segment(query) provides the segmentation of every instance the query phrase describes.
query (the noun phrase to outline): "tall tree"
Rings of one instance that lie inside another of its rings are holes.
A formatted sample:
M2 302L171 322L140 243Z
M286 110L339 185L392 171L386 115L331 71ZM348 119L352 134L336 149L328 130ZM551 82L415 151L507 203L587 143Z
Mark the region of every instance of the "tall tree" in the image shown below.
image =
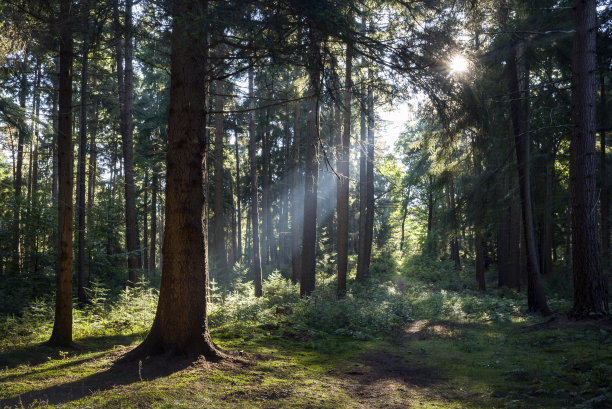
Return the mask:
M590 313L601 314L608 314L608 297L606 281L602 271L601 256L598 240L597 216L595 209L597 204L595 142L595 105L596 21L596 0L574 0L573 5L574 29L572 56L572 119L573 123L570 156L570 185L572 209L572 264L574 288L574 304L570 314L577 318L588 318Z
M126 221L126 245L128 253L128 281L131 286L135 285L137 281L137 270L139 266L139 257L137 253L139 248L136 215L134 171L133 136L133 54L132 0L125 0L125 18L123 31L125 42L124 46L125 56L121 45L121 36L122 32L119 17L118 0L115 0L114 9L114 16L116 28L116 59L120 108L120 129L122 140L122 145L124 168L125 215Z
M224 130L223 117L224 97L223 82L220 80L214 80L215 92L215 109L216 113L214 114L215 122L215 142L213 154L214 166L214 201L213 205L214 217L213 221L214 231L214 254L215 266L219 273L220 281L225 285L229 285L229 272L228 268L224 226L225 222L224 213L223 165L224 161L223 149L224 147ZM217 58L222 59L221 50L216 49Z
M73 155L72 132L72 71L73 61L72 0L62 0L60 4L59 35L60 48L59 59L59 86L58 105L59 109L58 124L58 235L59 239L55 313L55 319L51 337L49 341L50 345L66 347L72 345L72 270L73 254L72 250L73 228Z
M207 148L205 103L207 84L207 27L200 23L206 12L207 2L200 0L176 0L172 4L171 67L167 162L165 230L163 248L163 262L159 300L153 326L146 338L127 358L134 358L157 354L194 354L203 355L210 359L217 359L223 356L216 348L209 334L207 316L208 261L206 198L204 184L206 177L205 161Z
M306 66L307 64L309 89L306 142L305 163L304 202L302 248L302 256L300 284L300 296L307 296L311 294L315 287L316 259L317 198L318 186L318 164L319 126L319 102L321 87L320 83L322 71L321 53L322 33L313 21L308 34L309 39Z
M337 167L338 171L337 192L337 252L338 256L337 285L337 298L343 298L346 293L346 281L348 261L349 215L349 173L351 122L352 54L353 50L351 44L347 44L346 49L345 78L344 105L343 132L338 134L337 148L338 156Z
M252 264L255 289L255 295L258 297L262 296L262 274L259 229L258 201L257 180L256 143L256 137L255 124L253 116L253 109L255 108L254 83L254 78L253 68L251 67L248 74L250 107L249 118L249 147L250 169L251 208L252 242L253 259Z

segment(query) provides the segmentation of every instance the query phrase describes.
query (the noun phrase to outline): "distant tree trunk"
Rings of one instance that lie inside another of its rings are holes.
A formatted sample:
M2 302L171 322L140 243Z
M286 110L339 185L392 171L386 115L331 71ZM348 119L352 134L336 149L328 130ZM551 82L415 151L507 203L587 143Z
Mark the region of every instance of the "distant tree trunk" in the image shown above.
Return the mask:
M410 200L410 189L408 189L406 196L402 202L402 214L401 231L400 248L400 252L403 252L405 243L405 225L407 217L408 211L408 207Z
M483 292L486 290L485 275L485 248L483 240L483 200L479 178L482 172L482 168L480 148L481 141L475 136L473 144L474 175L476 180L476 184L474 194L474 235L476 273L476 280L478 284L479 291Z
M150 241L149 264L149 270L153 272L156 268L156 248L157 226L157 201L158 181L158 177L157 172L153 172L152 182L151 205L151 228Z
M321 65L321 50L322 36L318 28L310 27L307 64L309 80L309 92L306 142L304 200L302 255L300 291L302 297L310 295L315 288L316 258L317 199L318 187L318 156L319 134L319 109Z
M262 226L261 238L262 254L262 263L266 265L270 263L270 249L271 245L270 226L270 187L269 178L270 152L269 133L270 121L269 119L270 115L269 108L266 111L266 118L264 124L265 127L262 140L262 150L263 158L261 179L262 181Z
M66 347L72 345L72 272L73 254L72 250L73 216L73 157L72 134L72 85L73 41L71 7L72 0L63 0L60 4L60 23L59 86L58 147L58 233L59 239L55 313L54 324L49 344L56 346Z
M87 303L87 295L85 289L85 185L85 177L86 173L85 168L87 144L87 114L88 96L89 38L87 31L87 27L89 10L89 2L86 0L83 15L83 24L84 36L81 48L81 86L80 95L81 99L80 114L79 149L78 153L77 174L77 208L78 220L77 224L78 244L77 279L77 290L78 300L81 305Z
M576 318L588 318L590 313L601 314L608 314L608 296L606 280L602 270L601 255L598 240L598 232L596 210L597 201L596 186L595 132L595 45L597 28L596 23L596 0L573 0L574 32L572 60L572 112L573 128L570 152L570 187L572 206L572 248L574 295L574 304L570 314Z
M27 89L28 85L26 71L28 63L28 51L25 49L23 60L21 63L21 73L18 98L20 107L23 111L23 121L18 130L17 157L16 162L14 184L14 196L15 200L14 215L14 224L12 250L12 263L15 271L20 271L21 267L21 213L22 201L21 194L23 181L22 180L23 155L26 135L25 126L25 116Z
M508 268L508 273L505 277L505 285L520 292L521 265L520 261L521 257L521 248L519 247L521 242L521 214L520 201L514 195L511 199L509 223L510 229L509 233L508 254L509 259Z
M143 249L142 266L143 270L149 271L149 262L147 244L149 243L148 238L148 200L149 184L148 173L148 169L145 169L145 174L143 186L144 197L143 200L143 210L142 214L143 220Z
M229 285L229 272L228 268L224 226L225 225L224 210L223 168L224 159L223 155L224 141L224 128L222 111L224 106L224 97L223 82L220 80L214 80L216 94L214 99L216 115L214 116L215 120L215 144L213 153L214 167L214 217L213 221L214 229L214 259L220 281L223 285Z
M116 45L117 73L119 80L120 117L120 126L122 138L122 146L124 163L125 193L126 206L125 210L126 224L126 243L128 254L128 284L133 287L138 279L137 268L138 270L140 256L137 252L139 248L136 218L135 197L134 168L133 143L133 126L132 113L133 109L132 60L132 29L132 0L125 0L125 72L123 68L123 54L121 48L121 33L118 12L118 0L115 0L115 18L117 41Z
M59 91L59 86L53 91L52 115L53 139L51 152L52 156L52 184L51 188L53 201L57 203L59 192L59 179L58 158L59 154L58 149L58 137L59 115L58 107ZM59 58L56 59L56 65L59 75ZM53 244L57 245L57 240L54 240Z
M163 252L163 272L156 315L150 332L142 343L125 358L134 359L156 354L179 355L204 355L208 359L217 359L223 356L215 347L208 330L206 297L209 279L207 257L207 222L205 189L203 184L206 179L205 161L207 148L205 107L207 71L206 40L207 36L191 28L196 26L194 20L201 16L206 6L206 1L185 0L173 2L173 19L169 110L168 133L166 197L166 216Z
M361 89L360 114L360 162L359 185L359 222L358 257L356 277L356 281L364 281L367 273L364 260L365 254L366 223L367 195L367 139L366 116L367 105L364 97L365 89L362 84Z
M285 123L284 129L283 152L283 175L282 180L281 209L281 213L279 225L279 238L280 264L285 265L290 261L289 230L289 193L290 183L289 178L291 165L290 167L290 127L288 123Z
M352 46L347 43L346 50L346 57L344 102L343 131L339 136L337 143L337 153L338 157L337 164L338 175L337 188L337 249L338 259L337 298L343 298L346 294L346 279L348 266L349 202L350 142L351 131L352 65Z
M255 125L253 115L253 110L255 107L253 77L253 68L251 67L248 74L250 107L249 118L249 148L250 170L251 206L252 245L253 253L253 258L252 262L255 291L255 296L260 298L263 294L262 289L262 272L260 250L258 203L257 174L256 145L256 136Z
M427 205L428 209L427 228L427 236L429 237L432 231L433 225L433 214L435 202L433 194L433 176L429 174L428 179L429 182L427 187L428 191L428 200Z
M543 259L543 274L548 275L552 274L552 247L553 243L552 230L552 191L554 176L554 164L555 160L554 155L546 162L546 168L545 207L544 222L543 247L542 251Z
M510 98L511 118L515 139L515 147L516 153L524 238L527 265L528 285L528 308L530 312L539 312L543 315L550 314L545 297L540 275L534 228L530 176L529 151L528 101L521 102L521 98L528 98L528 76L523 45L519 45L516 56L512 54L508 59L508 67ZM517 59L523 68L520 74L517 68ZM521 79L519 87L519 74Z
M365 253L363 261L364 274L368 277L372 250L373 239L374 207L374 155L375 151L374 132L374 103L372 87L369 87L367 100L368 106L368 129L367 152L366 190L366 215L365 236L364 247Z
M236 136L235 145L236 173L236 197L237 219L237 251L235 261L240 261L242 258L242 240L241 207L241 201L240 194L241 190L240 181L240 174L239 151L239 138Z
M605 129L607 125L606 91L603 71L600 70L600 94L601 104L600 102L601 116L600 120L601 126L600 134L601 160L600 176L601 184L601 200L600 204L601 212L601 222L602 230L601 234L602 240L602 267L610 266L610 239L608 215L609 215L609 189L607 184L606 155L606 133Z
M451 214L451 238L450 242L451 252L451 258L454 262L454 266L456 270L461 270L461 263L460 259L459 250L457 219L457 212L455 200L454 180L451 178L448 191L449 197L449 206Z
M300 228L301 224L300 215L300 205L302 201L299 200L300 182L300 134L299 130L300 116L300 102L296 101L294 105L293 143L292 146L292 171L291 208L291 234L292 282L297 283L300 279L301 275L300 271L301 265L301 260L299 256L300 250ZM296 67L296 78L301 77L300 69Z

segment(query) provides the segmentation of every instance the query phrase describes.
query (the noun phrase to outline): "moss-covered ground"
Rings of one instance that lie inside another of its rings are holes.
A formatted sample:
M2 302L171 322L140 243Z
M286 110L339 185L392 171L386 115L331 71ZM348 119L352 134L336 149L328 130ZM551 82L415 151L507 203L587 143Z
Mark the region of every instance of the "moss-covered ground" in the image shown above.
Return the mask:
M216 362L162 356L119 365L116 360L145 337L149 318L140 326L108 320L104 331L85 331L82 327L87 320L78 321L74 348L67 349L50 348L41 342L48 336L49 325L42 326L39 332L29 333L21 327L5 325L0 353L0 407L165 408L548 408L612 408L612 322L606 318L580 322L569 321L562 312L547 318L526 315L500 294L490 295L485 308L477 303L478 295L469 291L436 290L411 283L405 280L394 282L401 296L411 301L413 317L394 325L390 331L357 333L346 329L332 331L299 329L305 323L291 317L300 313L299 306L269 312L269 319L219 322L212 327L213 338L219 347L231 354L232 359Z

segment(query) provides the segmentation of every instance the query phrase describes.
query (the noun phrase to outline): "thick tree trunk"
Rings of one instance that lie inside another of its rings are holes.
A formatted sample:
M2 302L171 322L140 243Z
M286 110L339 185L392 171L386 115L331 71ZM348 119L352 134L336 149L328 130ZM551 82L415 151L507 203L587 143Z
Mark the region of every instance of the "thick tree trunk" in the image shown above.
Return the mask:
M210 336L208 329L206 296L209 282L207 256L207 229L208 219L204 184L206 168L204 164L206 159L207 143L205 130L206 118L205 111L207 67L206 60L206 35L192 30L196 26L193 20L202 15L207 2L195 0L186 0L173 2L173 18L168 136L166 198L166 217L163 250L163 268L158 306L151 331L143 342L128 355L127 360L158 354L183 355L204 355L208 359L217 359L223 356L216 348Z
M252 265L253 267L253 274L255 290L255 296L260 297L263 295L262 288L262 274L259 229L257 174L256 145L256 133L253 115L253 109L255 108L254 93L254 79L253 68L250 68L248 76L249 86L249 95L251 111L249 113L249 148L250 170L251 206L252 245L253 255Z
M338 157L337 164L338 173L337 190L337 252L338 256L337 285L337 298L343 298L346 293L346 280L348 265L349 203L350 141L351 132L352 64L352 48L350 44L347 44L346 51L346 63L345 76L346 80L344 93L343 132L339 133L339 137L337 143L337 153Z
M608 314L608 296L606 280L602 272L601 255L598 240L598 233L596 209L597 203L595 145L595 77L596 5L596 0L573 0L574 20L574 32L572 60L572 113L573 127L570 151L570 187L572 207L572 249L574 296L574 304L570 314L577 318L588 318L590 313L601 314Z
M310 295L315 288L316 264L317 195L318 191L318 156L319 134L319 109L321 65L321 33L317 28L311 27L309 35L309 49L307 62L309 79L309 92L306 143L304 197L304 203L302 247L302 255L300 293L302 297Z
M551 159L547 160L546 165L545 209L544 220L544 227L542 256L543 260L543 274L548 275L552 274L552 247L553 243L552 230L552 191L554 176L554 165L555 159L553 154Z
M73 222L73 155L72 132L72 85L73 41L71 11L71 0L63 0L60 5L61 24L60 31L59 78L59 94L58 103L59 107L58 126L58 232L59 239L57 279L56 286L55 320L49 344L56 346L66 347L72 345L72 270L73 254L72 250Z
M521 257L521 251L520 247L521 239L521 213L520 202L513 194L510 210L509 224L510 228L509 234L508 253L509 260L508 267L508 273L505 277L505 285L520 292L521 265L520 261Z
M519 73L517 69L517 60L520 60L521 66L526 67L525 55L520 45L517 55L511 55L508 59L508 67L510 98L511 118L514 133L521 207L528 280L528 308L530 312L539 312L543 315L550 314L546 301L540 275L534 228L530 177L529 152L528 101L521 102L521 97L528 99L528 71L525 67L520 74L521 84L519 87Z
M82 55L81 60L81 85L80 96L81 100L80 113L79 147L77 169L77 210L78 214L77 229L78 238L77 281L77 292L79 304L83 304L87 302L87 295L85 289L85 185L85 168L87 144L87 116L88 94L88 72L89 62L88 58L89 48L89 40L87 30L87 19L89 12L88 2L85 2L85 9L83 19L84 38L82 43L81 50Z
M223 151L224 147L224 128L222 111L224 106L223 87L223 82L219 80L215 80L215 95L214 99L215 107L215 142L213 154L214 166L214 217L213 221L214 231L214 255L215 267L217 268L219 280L223 285L229 285L229 275L224 226L225 222L224 215L223 163L224 163Z

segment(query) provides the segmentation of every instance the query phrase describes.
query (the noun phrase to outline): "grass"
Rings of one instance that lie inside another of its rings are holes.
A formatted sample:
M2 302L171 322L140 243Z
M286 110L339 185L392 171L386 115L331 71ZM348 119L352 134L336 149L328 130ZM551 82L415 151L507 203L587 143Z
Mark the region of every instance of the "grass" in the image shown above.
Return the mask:
M143 339L152 318L157 294L144 288L128 291L112 303L102 297L90 307L75 312L75 348L60 350L41 344L50 335L50 308L35 303L22 317L5 316L0 324L0 407L187 408L363 408L386 407L451 408L612 408L612 342L610 321L603 320L578 323L566 320L561 312L552 319L524 315L524 295L502 290L490 290L486 296L475 292L469 267L457 275L445 264L415 259L399 268L384 260L375 265L383 279L371 282L368 287L353 286L344 302L333 301L333 279L320 276L319 289L310 300L300 300L295 294L295 288L278 274L269 276L265 283L266 296L260 300L250 296L250 284L236 285L234 293L217 294L210 316L212 337L220 347L233 353L235 360L212 362L156 358L117 366L114 361ZM563 298L550 299L559 312L570 304Z

